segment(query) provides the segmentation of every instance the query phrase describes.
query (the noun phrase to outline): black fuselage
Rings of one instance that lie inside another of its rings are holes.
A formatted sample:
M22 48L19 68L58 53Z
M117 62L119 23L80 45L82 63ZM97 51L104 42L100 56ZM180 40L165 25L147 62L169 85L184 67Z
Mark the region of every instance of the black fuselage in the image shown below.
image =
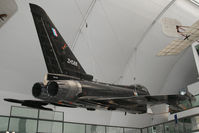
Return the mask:
M54 75L54 79L59 79L61 78L63 80L48 80L48 82L45 86L43 83L36 83L33 87L32 91L34 96L45 101L49 101L57 105L69 105L75 107L82 107L92 110L90 109L103 108L107 108L108 110L112 110L122 108L125 110L125 106L130 107L129 104L133 105L135 105L131 107L136 107L136 104L140 104L146 100L145 98L138 98L138 96L149 96L149 94L147 90L144 86L138 85L125 86L119 85L109 84L97 82L83 80L75 79L70 79L64 80L63 81L64 77L56 75L56 78ZM139 99L132 102L128 101L129 98L135 98ZM123 101L127 100L125 105L120 103L122 102L119 101Z

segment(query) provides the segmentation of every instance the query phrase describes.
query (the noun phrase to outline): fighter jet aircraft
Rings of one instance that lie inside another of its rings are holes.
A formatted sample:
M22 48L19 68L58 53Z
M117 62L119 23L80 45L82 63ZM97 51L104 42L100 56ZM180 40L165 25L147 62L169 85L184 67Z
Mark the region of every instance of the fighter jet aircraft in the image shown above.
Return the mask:
M49 104L58 106L76 108L78 107L85 108L88 110L105 109L110 110L118 110L131 113L139 113L139 114L147 112L147 106L165 103L170 105L171 111L175 108L181 109L181 106L178 106L178 101L187 98L187 96L177 95L168 95L150 96L149 92L144 86L136 84L137 85L120 85L110 84L98 82L93 81L93 76L86 73L82 67L79 62L70 49L68 45L64 40L44 10L40 7L34 4L30 4L32 14L38 35L48 72L45 78L45 82L39 82L34 84L32 88L32 93L34 97L39 99L42 101L26 100L4 99L7 101L18 103L20 103L25 106L42 109L51 110L42 106Z

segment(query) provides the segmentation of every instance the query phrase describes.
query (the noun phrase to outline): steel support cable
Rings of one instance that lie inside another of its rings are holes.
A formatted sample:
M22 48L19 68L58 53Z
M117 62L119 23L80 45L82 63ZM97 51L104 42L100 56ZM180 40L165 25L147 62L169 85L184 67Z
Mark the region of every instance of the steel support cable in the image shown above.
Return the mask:
M77 34L74 42L72 50L73 48L73 51L75 47L78 39L81 33L82 33L82 36L86 42L86 44L88 45L88 49L91 53L92 51L90 38L89 40L88 36L90 35L87 35L87 37L81 32L85 24L87 24L87 21L86 21L96 2L96 0L93 0L90 5L85 16L84 15L77 1L78 0L75 0L76 6L77 4L78 10L79 10L82 17L82 19L83 19ZM96 60L94 54L91 55L94 55L90 57L92 57L92 63L94 64L98 64L98 68L100 65L94 60ZM95 66L96 65L92 65L95 67L93 68L94 76L97 72ZM100 68L99 70L101 70Z
M88 23L86 21L90 14L96 2L96 0L93 0L90 5L85 14L85 16L83 13L77 1L78 0L75 0L76 5L82 17L82 21L80 25L74 40L72 44L72 47L71 47L73 51L76 45L76 43L78 39L83 27L84 27L85 23L86 24Z
M108 16L108 14L102 2L102 0L99 0L100 5L103 10L104 13L108 24L109 25L112 32L116 40L117 40L116 43L118 43L119 46L121 44L121 42L115 30L114 31L114 27L112 25ZM119 83L119 82L123 77L121 74L116 80L112 82L112 83L116 84L114 83ZM122 72L121 73L122 75Z
M153 27L156 23L164 14L175 2L177 0L172 0L171 3L170 1L168 5L167 3L167 5L156 17L149 26L143 34L140 39L131 53L131 54L128 59L126 64L126 68L123 72L123 76L124 75L126 71L125 71L128 67L130 64L131 59L134 53L136 58L138 57L137 56L137 52L140 45L148 34L149 32ZM135 59L135 60L136 61L138 59ZM134 78L136 78L135 75ZM136 69L136 66L135 67Z
M98 64L96 59L94 53L93 54L92 51L93 51L91 47L91 42L89 38L87 37L82 33L82 36L86 42L87 46L88 44L88 51L89 49L90 53L92 53L92 54L91 59L92 57L93 69L94 75L98 74L97 73L95 66L97 65L99 67L100 67L100 64ZM100 68L97 70L102 70ZM87 36L89 36L88 34ZM96 64L96 65L95 65L95 64Z

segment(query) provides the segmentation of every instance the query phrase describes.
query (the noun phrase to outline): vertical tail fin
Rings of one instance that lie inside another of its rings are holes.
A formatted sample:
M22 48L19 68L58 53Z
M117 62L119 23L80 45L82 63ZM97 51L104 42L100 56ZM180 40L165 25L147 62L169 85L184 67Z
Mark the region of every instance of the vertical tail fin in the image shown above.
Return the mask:
M34 4L30 4L30 6L32 14L36 28L40 42L43 53L48 71L50 73L67 75L82 79L88 80L92 80L93 76L86 74L86 73L72 52L69 47L60 34L44 10L40 7Z

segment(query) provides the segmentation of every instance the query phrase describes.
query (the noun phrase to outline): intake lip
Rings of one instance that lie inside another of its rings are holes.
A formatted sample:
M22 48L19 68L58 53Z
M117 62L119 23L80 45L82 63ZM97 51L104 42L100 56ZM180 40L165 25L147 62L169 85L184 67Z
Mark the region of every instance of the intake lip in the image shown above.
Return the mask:
M59 86L58 86L57 82L51 81L53 82L48 82L47 86L48 94L51 96L56 96L57 95Z
M42 89L43 87L44 89L44 84L42 83L35 83L32 88L32 93L34 97L39 97L41 95Z

